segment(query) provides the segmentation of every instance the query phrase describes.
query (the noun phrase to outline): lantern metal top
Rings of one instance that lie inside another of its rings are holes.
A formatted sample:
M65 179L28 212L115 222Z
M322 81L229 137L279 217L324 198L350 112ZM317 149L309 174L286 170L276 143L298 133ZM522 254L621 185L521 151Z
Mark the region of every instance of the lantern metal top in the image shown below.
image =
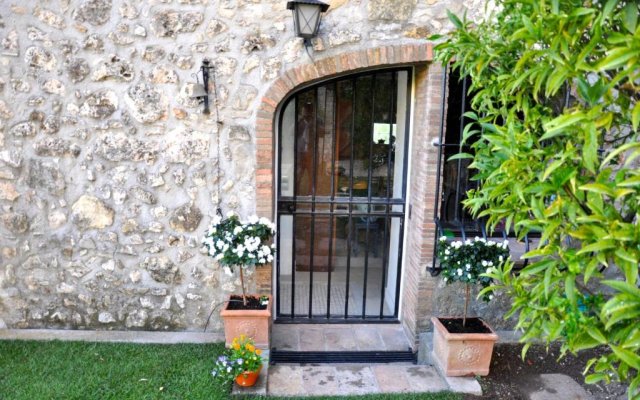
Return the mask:
M320 6L321 13L322 12L326 12L330 5L317 0L294 0L292 1L288 1L287 4L287 8L288 10L292 10L294 9L296 4L305 4L316 5Z

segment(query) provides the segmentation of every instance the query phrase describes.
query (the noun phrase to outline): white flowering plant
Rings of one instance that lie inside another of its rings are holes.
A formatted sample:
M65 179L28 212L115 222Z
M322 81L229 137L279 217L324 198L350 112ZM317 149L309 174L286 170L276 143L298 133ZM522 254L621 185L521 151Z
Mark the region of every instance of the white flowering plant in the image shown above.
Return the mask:
M275 245L271 244L271 240L275 232L275 226L269 219L252 216L245 221L241 221L238 215L233 212L229 212L224 219L220 216L215 216L202 241L209 255L215 259L221 265L231 270L239 266L243 295L243 300L246 305L243 269L266 264L274 261Z
M461 282L466 284L464 316L465 323L471 285L478 284L485 288L491 285L492 279L488 275L508 260L510 253L507 240L499 242L476 237L472 240L468 239L463 241L450 241L443 235L439 240L437 247L437 255L440 265L440 273L446 283ZM481 296L484 301L490 301L494 296L487 291L483 291Z

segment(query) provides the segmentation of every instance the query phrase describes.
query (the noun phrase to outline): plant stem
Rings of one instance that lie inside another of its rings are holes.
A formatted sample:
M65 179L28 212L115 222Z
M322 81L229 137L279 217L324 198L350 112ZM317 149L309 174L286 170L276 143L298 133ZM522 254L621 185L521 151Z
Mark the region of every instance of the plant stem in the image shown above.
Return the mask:
M468 306L470 294L470 285L466 284L465 287L465 299L463 317L463 327L467 326L466 325L466 322Z
M243 270L242 266L239 266L240 272L240 277L242 289L242 291L243 305L246 306L247 305L247 301L246 297L244 280L243 271Z

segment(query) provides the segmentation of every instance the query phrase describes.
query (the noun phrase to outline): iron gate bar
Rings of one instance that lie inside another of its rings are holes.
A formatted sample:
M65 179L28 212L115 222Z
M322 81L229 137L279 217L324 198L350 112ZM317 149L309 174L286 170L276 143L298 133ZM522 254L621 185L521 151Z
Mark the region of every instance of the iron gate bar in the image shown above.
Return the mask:
M409 154L408 155L410 138L409 129L411 119L411 91L413 78L411 73L407 70L407 81L405 99L405 115L404 119L405 123L405 128L403 156L402 193L403 198L406 202L406 198L408 179L407 175ZM404 250L404 246L400 245L398 253L398 266L396 269L396 279L394 316L399 314L401 271L402 270L401 266ZM405 218L404 215L399 220L399 243L404 243L404 230ZM405 205L403 205L403 213L405 212Z
M391 90L390 103L391 112L389 119L389 144L387 150L387 175L386 200L390 199L393 195L391 191L391 158L393 154L393 150L395 145L395 139L392 146L391 140L393 136L393 126L395 121L397 127L397 110L394 108L397 101L395 94L397 90L396 74L392 74L392 81L391 88L396 88L396 90ZM382 280L380 298L380 318L382 318L384 313L384 304L387 280L387 274L389 259L388 250L389 244L388 231L390 227L389 221L390 208L392 207L387 203L385 210L383 245Z
M460 140L460 145L459 152L461 152L462 141L464 129L464 114L466 111L467 77L463 78L463 88L461 96L462 104L460 114L459 134ZM455 197L454 221L459 221L460 187L461 176L462 164L461 166L462 160L459 158L457 161L456 192ZM463 229L463 240L465 237Z
M362 318L365 319L366 311L366 300L368 275L369 245L370 217L365 217L366 224L365 237L365 251L364 270L363 289L362 312ZM369 162L367 174L368 174L367 199L367 212L371 214L372 182L372 178L373 172L372 168L373 164L373 130L369 128L368 133L370 135L369 144ZM372 129L375 123L376 90L377 78L376 80L377 74L374 74L372 78L372 103L370 106L371 109L369 125Z
M318 99L319 95L318 86L314 90L314 127L312 177L312 190L311 194L312 198L311 207L312 211L311 220L310 243L309 283L309 295L308 316L311 320L312 316L313 290L313 280L315 233L315 208L316 206L315 199L317 180L317 153L318 133L319 103Z
M291 264L292 271L291 286L291 299L290 304L291 314L291 318L294 318L295 313L294 304L295 296L296 260L295 256L296 252L296 242L295 237L296 231L297 219L294 214L292 218L292 232L293 234ZM298 114L298 107L300 100L297 96L295 99L293 112L294 120L294 146L293 150L294 160L294 168L298 163L298 134L299 126L297 112ZM298 190L297 185L297 177L294 172L292 177L293 185L293 195L296 196ZM294 207L295 212L297 208L297 203Z
M337 82L334 82L333 109L332 149L331 170L331 185L330 192L332 201L329 205L329 209L331 213L335 212L333 200L335 199L335 184L334 186L335 176L336 141L337 113L337 99L338 87ZM331 276L333 267L332 263L333 255L333 244L334 240L333 231L333 227L334 215L329 216L329 251L328 268L327 299L326 306L327 310L326 317L330 319L330 312L331 304L330 300L331 296Z
M351 123L350 130L351 134L350 141L349 170L350 168L349 179L349 194L348 217L348 226L351 227L353 223L352 213L353 187L354 150L355 148L354 140L355 130L355 114L357 83L356 79L354 76L351 81L352 94L351 107ZM351 255L352 247L352 229L349 229L347 234L348 238L347 245L347 263L345 297L345 307L344 318L347 319L348 317L349 293L350 283Z

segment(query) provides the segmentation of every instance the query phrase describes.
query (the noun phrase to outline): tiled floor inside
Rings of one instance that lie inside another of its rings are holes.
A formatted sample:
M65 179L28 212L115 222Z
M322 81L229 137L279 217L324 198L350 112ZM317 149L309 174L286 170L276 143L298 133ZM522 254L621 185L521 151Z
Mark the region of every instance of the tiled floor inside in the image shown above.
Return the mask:
M274 324L272 330L272 347L279 350L300 351L406 351L411 346L400 324L335 324L331 325L321 324Z

